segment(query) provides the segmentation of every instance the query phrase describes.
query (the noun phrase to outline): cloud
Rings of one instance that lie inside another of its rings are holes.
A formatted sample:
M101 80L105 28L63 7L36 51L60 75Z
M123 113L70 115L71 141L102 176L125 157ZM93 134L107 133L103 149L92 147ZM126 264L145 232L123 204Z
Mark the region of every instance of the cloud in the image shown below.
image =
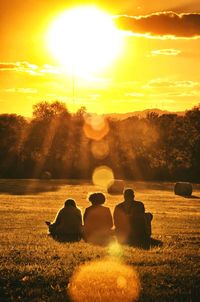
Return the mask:
M181 52L180 50L176 49L157 49L159 50L155 50L151 51L151 55L154 56L158 56L162 55L169 56L176 56L180 54Z
M4 71L16 69L16 63L7 63L1 62L0 65L0 70Z
M186 13L178 14L174 12L168 11L170 12L160 12L142 16L130 16L126 15L116 16L115 20L117 24L120 29L125 30L137 35L138 34L146 35L150 37L155 36L169 38L200 38L200 13Z
M185 92L170 92L166 93L167 96L176 97L189 97L198 96L200 95L200 91L198 90L191 90L193 91Z
M12 63L6 62L1 62L0 65L0 70L6 71L9 70L13 70L22 71L28 69L32 69L36 70L38 67L37 65L31 64L27 62L10 62Z
M46 64L42 66L35 65L28 62L0 62L0 71L12 71L24 73L28 73L31 75L42 76L45 74L60 74L62 73L61 69L57 68L58 67L48 65Z
M151 97L161 98L166 97L182 98L187 97L185 98L192 97L198 97L200 93L200 91L196 90L192 91L184 92L176 91L178 92L174 91L169 91L171 92L164 91L160 91L162 92L147 94Z
M143 88L193 88L199 85L200 83L198 82L193 81L189 80L181 80L175 81L159 78L157 79L153 79L148 82L148 83L143 86Z
M38 90L34 88L6 88L8 89L3 89L4 92L15 93L31 94L35 94L38 93Z
M34 64L31 64L27 62L10 62L12 63L6 62L1 62L0 65L0 71L8 71L23 72L33 74L37 74L38 66Z
M46 64L44 65L40 68L39 72L44 73L57 74L61 74L61 69L59 68L54 67L56 66L52 66L50 65Z

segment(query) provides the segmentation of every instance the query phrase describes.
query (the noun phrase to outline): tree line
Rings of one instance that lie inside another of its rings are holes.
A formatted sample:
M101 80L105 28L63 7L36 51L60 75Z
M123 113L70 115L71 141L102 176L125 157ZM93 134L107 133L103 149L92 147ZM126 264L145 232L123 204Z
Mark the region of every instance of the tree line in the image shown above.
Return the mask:
M22 116L14 114L0 114L0 178L40 178L45 171L49 171L53 178L67 178L90 179L95 168L104 164L112 169L116 178L143 180L180 180L200 182L200 105L188 111L182 116L175 114L167 114L159 115L151 111L145 118L133 116L123 120L112 119L108 117L105 121L107 130L103 135L99 135L102 129L93 129L92 125L85 126L89 115L84 107L79 108L75 114L70 113L65 104L58 101L52 102L42 102L34 105L32 119L28 120ZM94 132L94 137L87 133L86 128Z

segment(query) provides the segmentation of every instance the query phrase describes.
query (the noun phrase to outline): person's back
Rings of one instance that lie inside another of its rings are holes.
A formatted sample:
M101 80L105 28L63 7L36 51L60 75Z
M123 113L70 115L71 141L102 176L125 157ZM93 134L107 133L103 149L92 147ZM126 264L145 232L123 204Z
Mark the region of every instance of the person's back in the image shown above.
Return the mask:
M105 199L104 195L101 193L95 193L90 195L89 199L92 203L92 206L86 208L83 219L84 219L84 228L85 240L88 242L99 244L106 244L110 239L111 231L112 225L113 227L112 216L109 208L102 205L101 203L104 203Z
M124 201L116 206L114 212L114 222L116 230L116 235L120 243L124 243L140 247L147 248L149 247L149 240L146 229L145 210L143 203L134 199L134 193L132 189L126 189L124 192Z
M110 230L112 227L112 219L110 211L110 209L104 206L100 205L94 206L92 205L85 210L84 219L84 223L85 229L88 235L89 235L92 233L102 232Z
M76 241L80 240L81 236L82 218L81 211L77 208L75 203L73 199L68 199L65 203L65 205L58 213L56 217L55 222L50 225L49 228L50 231L53 236L58 238L59 239L67 241Z
M69 205L69 206L62 208L59 213L59 223L57 226L57 232L64 235L69 234L79 233L80 232L81 220L81 213L79 209L75 207Z
M131 227L131 231L129 240L129 244L132 244L137 246L146 247L148 244L148 238L146 230L145 210L144 207L143 203L138 201L134 201L131 210L131 221L130 219Z

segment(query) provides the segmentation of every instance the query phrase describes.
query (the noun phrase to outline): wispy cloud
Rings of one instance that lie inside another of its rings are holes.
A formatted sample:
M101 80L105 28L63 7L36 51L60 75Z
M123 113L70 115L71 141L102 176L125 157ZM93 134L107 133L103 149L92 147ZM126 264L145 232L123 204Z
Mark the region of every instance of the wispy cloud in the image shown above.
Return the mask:
M189 80L174 80L176 81L170 80L159 78L156 79L153 79L151 80L142 87L145 88L193 88L199 85L200 85L200 83L198 82L193 81Z
M193 91L183 92L170 92L169 91L168 96L177 97L198 97L200 94L200 90L191 90Z
M156 50L152 50L151 53L152 56L158 56L162 55L167 56L176 56L180 54L182 52L178 49L158 49Z
M116 16L115 20L117 24L122 30L126 30L135 35L140 34L145 35L148 37L154 37L156 36L162 38L191 38L200 38L200 13L186 13L178 14L171 11L165 12L159 12L141 16L132 16L126 15Z
M13 93L17 93L32 94L37 94L38 92L38 90L34 88L9 88L5 89L2 89L3 92Z
M43 66L39 68L39 72L42 73L58 74L61 74L62 73L61 69L54 66L53 66L46 64L44 65Z
M5 71L15 69L17 68L16 63L11 63L1 62L0 65L0 70Z
M57 67L45 64L46 65L39 66L35 64L32 64L28 62L0 62L0 71L12 71L22 73L29 73L30 75L41 76L45 74L50 74L48 73L55 74L60 74L62 73L61 69L60 69Z
M37 72L38 66L34 64L31 64L27 62L1 62L0 65L0 71L11 71L24 72L33 73Z

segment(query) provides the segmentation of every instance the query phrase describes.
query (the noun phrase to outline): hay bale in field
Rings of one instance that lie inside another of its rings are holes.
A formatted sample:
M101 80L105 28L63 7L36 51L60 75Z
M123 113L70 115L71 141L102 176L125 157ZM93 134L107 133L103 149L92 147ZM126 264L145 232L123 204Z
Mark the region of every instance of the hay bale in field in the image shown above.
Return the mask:
M192 185L191 183L185 182L177 182L175 185L174 189L174 193L177 195L186 196L191 196L192 194L192 189L193 191Z
M124 181L122 180L114 180L114 182L107 188L107 192L110 194L123 194L124 189L125 185Z
M44 171L41 175L41 177L39 178L46 180L53 178L52 177L52 176L51 172L48 171Z

